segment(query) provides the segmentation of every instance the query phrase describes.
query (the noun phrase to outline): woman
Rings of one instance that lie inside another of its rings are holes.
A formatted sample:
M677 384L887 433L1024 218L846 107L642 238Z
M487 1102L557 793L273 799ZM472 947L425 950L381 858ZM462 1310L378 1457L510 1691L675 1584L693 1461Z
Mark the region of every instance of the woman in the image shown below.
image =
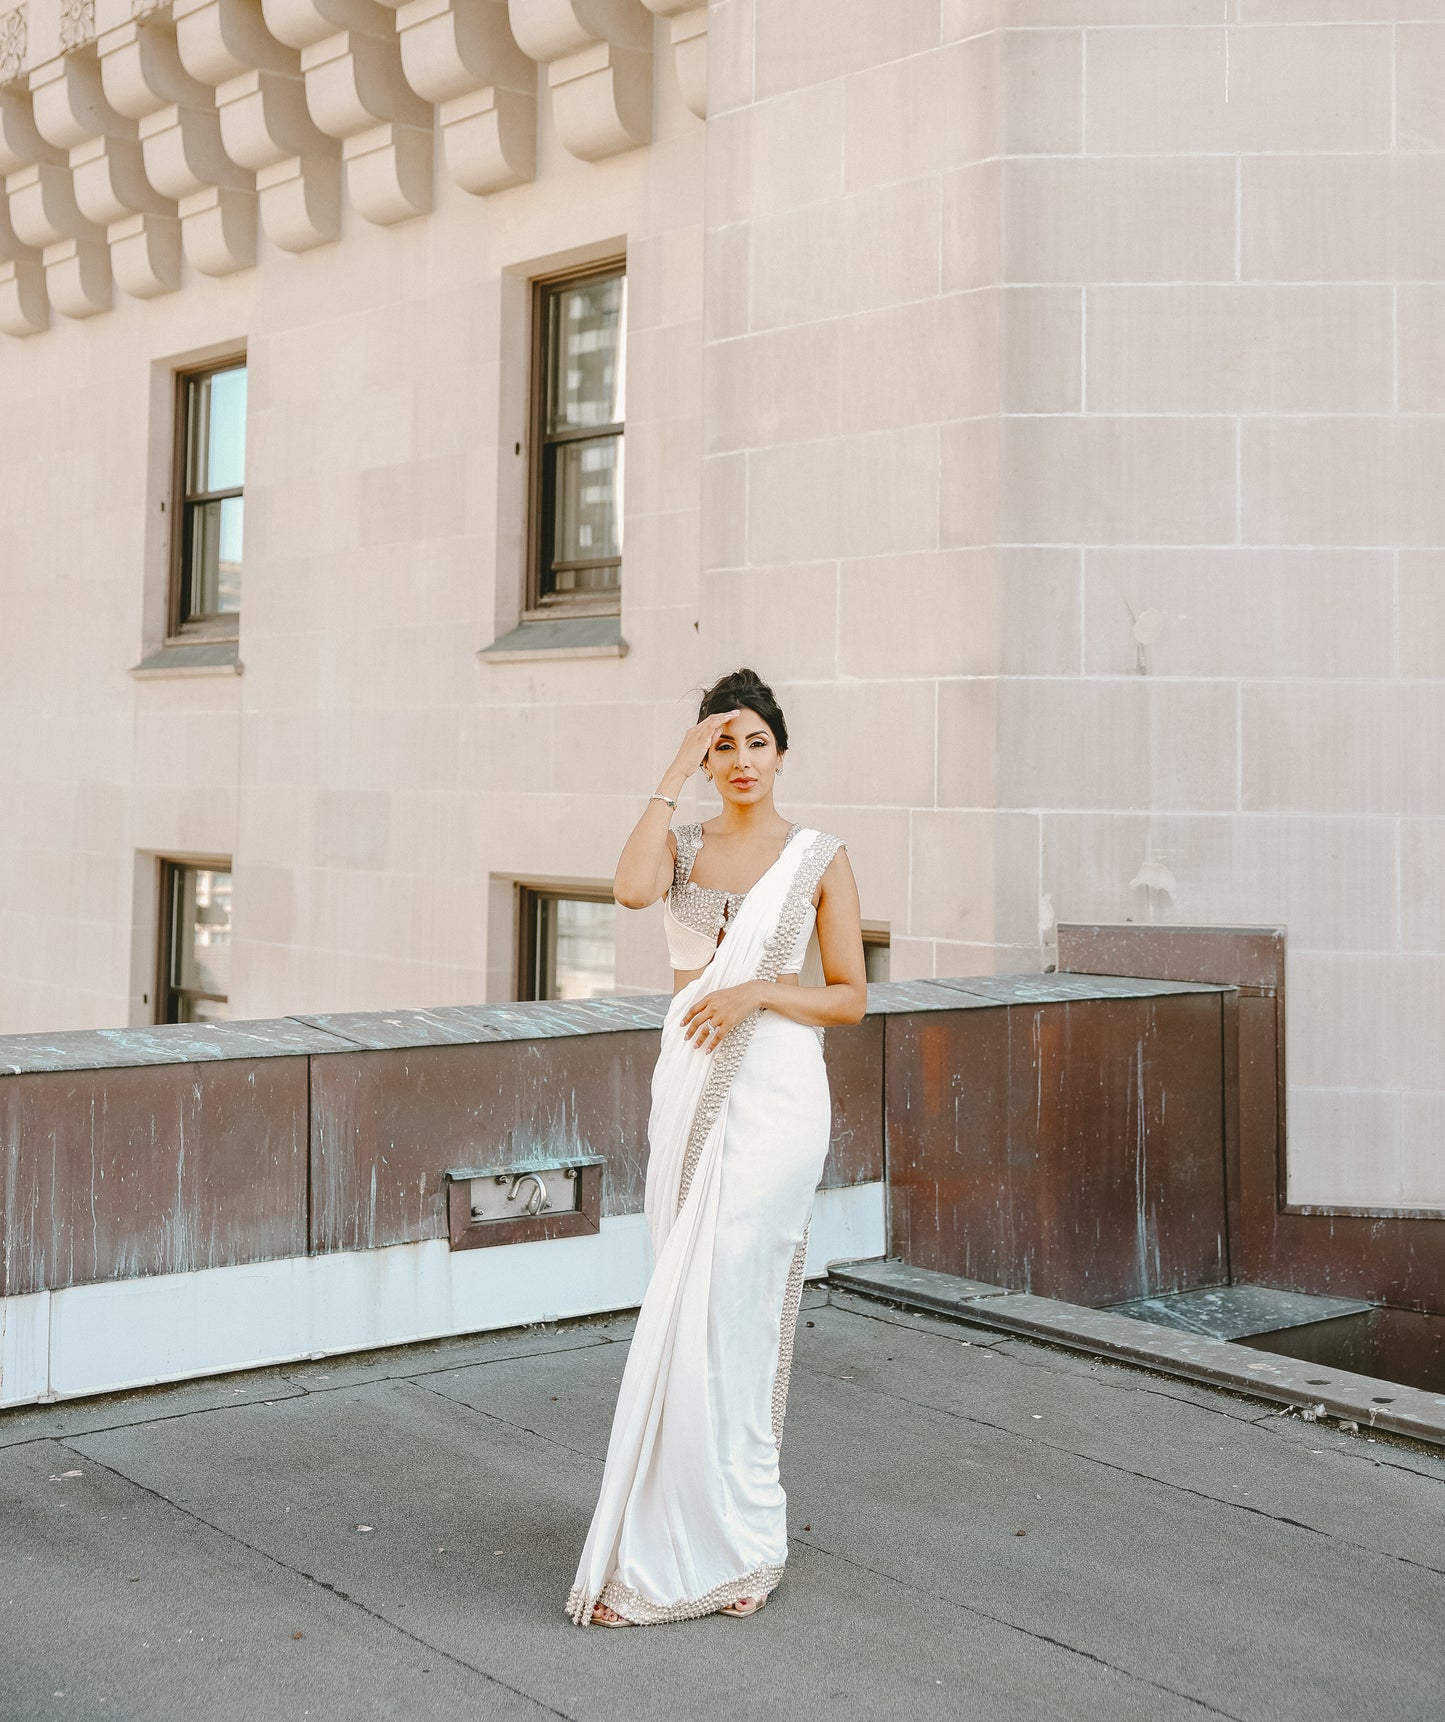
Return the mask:
M830 1104L819 1029L860 1020L867 1004L857 888L840 840L787 822L774 808L774 783L788 746L785 720L771 691L751 670L739 670L711 687L674 760L623 849L613 885L618 903L639 909L667 896L663 918L676 979L653 1080L645 1208L656 1264L637 1322L616 1410L601 1492L567 1608L576 1623L621 1626L757 1611L780 1580L787 1552L785 1497L779 1479L778 1452L812 1203L829 1141ZM700 766L722 798L722 813L703 824L668 828L680 790ZM799 974L815 934L823 985L800 986Z

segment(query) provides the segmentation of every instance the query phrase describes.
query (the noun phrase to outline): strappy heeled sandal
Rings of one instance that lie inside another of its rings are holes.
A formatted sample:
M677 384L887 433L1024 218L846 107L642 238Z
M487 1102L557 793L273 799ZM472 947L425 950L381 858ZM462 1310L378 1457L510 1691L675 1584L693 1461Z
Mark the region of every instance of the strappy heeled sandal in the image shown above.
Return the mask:
M735 1618L746 1618L760 1611L769 1599L765 1596L758 1598L744 1598L720 1608L717 1612Z
M636 1624L626 1617L620 1615L608 1605L599 1602L594 1605L590 1618L591 1624L606 1627L629 1627ZM614 1618L607 1618L598 1612L605 1607Z

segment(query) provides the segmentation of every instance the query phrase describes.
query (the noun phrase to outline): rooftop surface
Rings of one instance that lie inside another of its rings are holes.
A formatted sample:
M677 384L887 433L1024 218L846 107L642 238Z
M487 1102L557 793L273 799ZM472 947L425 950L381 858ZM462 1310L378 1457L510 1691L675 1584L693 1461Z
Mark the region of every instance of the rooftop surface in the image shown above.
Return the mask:
M619 1632L573 1628L562 1610L596 1493L630 1318L445 1342L0 1415L0 1718L220 1719L321 1718L1068 1718L1073 1722L1356 1717L1437 1722L1445 1679L1445 1455L1302 1421L1288 1410L821 1287L806 1294L783 1455L793 1543L787 1578L761 1616Z

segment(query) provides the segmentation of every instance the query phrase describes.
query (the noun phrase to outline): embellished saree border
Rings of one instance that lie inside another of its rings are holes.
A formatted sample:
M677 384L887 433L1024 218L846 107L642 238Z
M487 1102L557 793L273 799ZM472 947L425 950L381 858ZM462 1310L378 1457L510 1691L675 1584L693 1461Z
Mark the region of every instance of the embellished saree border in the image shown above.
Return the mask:
M775 1443L780 1446L785 1418L797 1324L800 1314L810 1226L805 1230L791 1262L782 1308L778 1361L771 1402L772 1433Z
M703 1617L744 1598L766 1598L779 1583L785 1570L782 1565L763 1565L746 1574L717 1586L700 1596L668 1605L656 1604L616 1578L609 1579L598 1593L591 1596L580 1586L569 1592L567 1611L575 1625L588 1625L594 1608L600 1603L637 1624L665 1624Z
M676 1211L682 1210L705 1144L713 1128L757 1026L762 1011L755 1011L736 1026L712 1055L712 1065L705 1080L689 1132L680 1179ZM754 980L775 981L802 931L813 894L826 869L843 844L839 838L819 833L800 861L786 892L775 926L765 942Z

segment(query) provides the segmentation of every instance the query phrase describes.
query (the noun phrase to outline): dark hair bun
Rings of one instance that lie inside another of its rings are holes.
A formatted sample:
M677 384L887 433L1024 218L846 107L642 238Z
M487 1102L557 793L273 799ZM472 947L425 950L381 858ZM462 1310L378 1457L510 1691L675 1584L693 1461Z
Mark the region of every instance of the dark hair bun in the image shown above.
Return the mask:
M756 712L771 729L779 753L786 752L788 744L787 725L780 706L772 690L753 669L742 667L721 678L704 692L699 709L699 720L740 707Z

